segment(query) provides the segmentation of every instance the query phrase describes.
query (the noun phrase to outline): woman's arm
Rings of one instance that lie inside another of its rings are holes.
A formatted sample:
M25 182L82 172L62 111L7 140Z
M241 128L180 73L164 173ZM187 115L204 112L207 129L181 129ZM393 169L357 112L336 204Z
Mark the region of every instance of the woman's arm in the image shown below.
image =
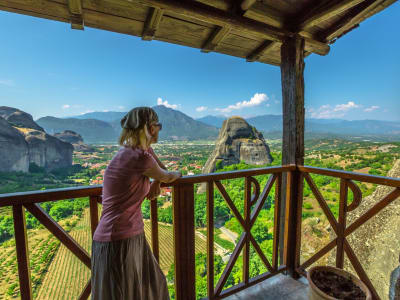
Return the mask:
M157 156L152 148L151 147L149 153L150 151L150 153L156 161L158 165L159 165L161 169L166 170L167 170L166 166L161 162Z
M173 171L171 172L164 170L157 164L158 165L155 165L151 168L147 170L143 173L144 175L154 179L161 182L168 183L175 181L177 179L182 176L181 172L177 172Z

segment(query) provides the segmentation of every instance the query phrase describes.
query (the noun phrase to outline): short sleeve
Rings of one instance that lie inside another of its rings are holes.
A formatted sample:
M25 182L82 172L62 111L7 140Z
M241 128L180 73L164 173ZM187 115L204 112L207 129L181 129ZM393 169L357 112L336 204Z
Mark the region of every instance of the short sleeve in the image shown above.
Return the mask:
M157 163L152 154L148 151L143 153L142 161L142 165L144 170L145 171L154 167L158 164Z

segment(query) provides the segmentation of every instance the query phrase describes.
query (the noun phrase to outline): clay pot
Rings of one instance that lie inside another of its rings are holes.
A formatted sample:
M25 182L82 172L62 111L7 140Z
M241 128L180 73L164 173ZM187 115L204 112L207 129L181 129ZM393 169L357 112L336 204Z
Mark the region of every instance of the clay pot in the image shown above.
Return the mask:
M318 288L311 279L314 272L323 271L328 271L336 274L345 278L349 279L364 292L366 296L366 300L372 300L372 296L370 291L366 285L360 280L355 276L348 272L338 268L329 266L315 266L310 269L307 274L307 279L309 283L309 300L336 300L339 298L335 298L325 293Z

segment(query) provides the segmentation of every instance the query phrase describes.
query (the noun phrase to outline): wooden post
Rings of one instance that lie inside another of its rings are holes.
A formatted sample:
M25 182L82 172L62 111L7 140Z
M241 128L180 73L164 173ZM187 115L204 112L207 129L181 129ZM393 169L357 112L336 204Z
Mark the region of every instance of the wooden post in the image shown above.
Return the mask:
M29 265L29 253L27 236L25 214L23 205L13 205L13 213L14 227L16 246L17 253L18 271L20 287L21 299L24 300L28 300L33 299L32 293L31 282L30 270Z
M152 250L153 254L158 262L159 262L159 244L158 223L158 216L157 199L153 199L155 200L149 200L150 202L151 223L151 227L152 245Z
M194 220L194 184L180 184L173 187L173 214L174 236L174 249L175 253L174 257L175 269L175 291L177 300L195 300L196 296L195 289L195 243Z
M245 177L245 186L244 209L244 220L246 227L245 229L247 233L246 238L245 244L243 250L243 282L246 284L250 283L249 282L250 260L250 241L249 237L250 233L250 225L251 203L251 182L249 177Z
M100 196L91 196L89 197L90 209L90 214L91 228L92 238L98 225L99 220L98 209L98 204Z
M343 269L344 263L344 241L345 237L344 234L346 226L347 203L348 193L348 187L346 179L341 178L340 183L340 200L339 205L338 230L337 235L338 241L337 239L336 266L338 268Z
M304 165L304 79L303 75L304 71L304 39L299 36L284 39L281 49L281 68L283 120L282 165L291 164ZM290 196L285 193L291 189L290 198L288 201L282 201L280 216L281 220L280 237L280 241L285 243L290 241L291 245L285 245L281 247L280 256L281 261L285 260L282 249L289 249L288 255L295 255L289 259L288 263L294 262L296 257L294 248L297 243L296 239L301 237L295 235L296 230L293 224L288 227L289 231L285 232L285 215L288 211L286 207L287 203L291 205L290 211L292 220L302 220L297 217L298 209L298 205L297 200L302 199L302 187L303 181L295 170L292 174L291 184L298 187L288 187L286 176L283 177L282 188L282 200ZM289 267L289 274L294 275L295 264ZM289 234L289 239L285 238L285 234Z
M214 294L214 182L210 180L207 184L207 281L208 299L212 300L215 299Z

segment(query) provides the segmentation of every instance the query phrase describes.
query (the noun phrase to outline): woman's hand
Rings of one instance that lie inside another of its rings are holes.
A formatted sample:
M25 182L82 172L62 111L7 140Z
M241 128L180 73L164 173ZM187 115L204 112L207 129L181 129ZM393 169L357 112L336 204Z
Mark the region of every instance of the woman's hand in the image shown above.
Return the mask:
M154 179L161 182L168 183L172 182L181 177L182 176L181 172L171 171L171 172L161 169L159 165L154 165L153 167L147 170L143 173L146 176Z
M160 186L160 182L155 180L151 183L149 192L146 197L150 200L155 200L160 195L161 191Z

